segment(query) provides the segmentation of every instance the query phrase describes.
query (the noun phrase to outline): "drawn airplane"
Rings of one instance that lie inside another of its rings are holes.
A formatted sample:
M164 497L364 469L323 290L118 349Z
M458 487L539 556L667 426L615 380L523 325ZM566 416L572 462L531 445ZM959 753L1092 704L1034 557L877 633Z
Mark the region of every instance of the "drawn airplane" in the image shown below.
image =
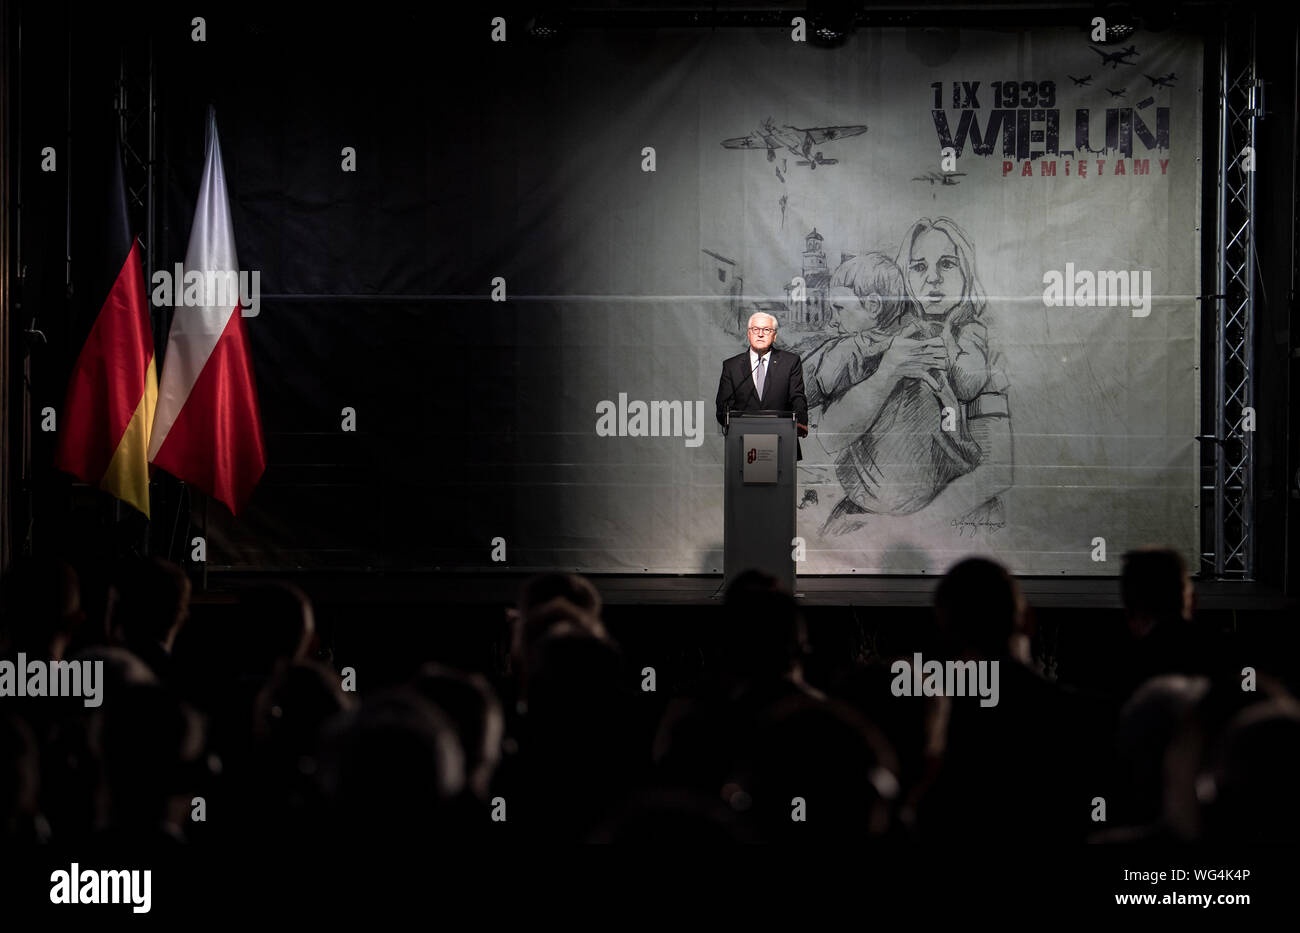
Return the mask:
M1120 64L1129 65L1135 64L1126 59L1139 54L1134 46L1129 46L1118 52L1110 53L1091 45L1088 47L1102 56L1102 68L1109 63L1113 69L1117 69Z
M1175 85L1171 83L1177 79L1176 73L1171 72L1162 76L1154 76L1144 73L1144 76L1148 78L1153 88L1158 86L1161 87L1171 88Z
M765 119L757 132L748 136L723 140L722 145L727 148L738 149L766 149L768 162L774 162L778 150L785 149L799 157L794 164L808 166L812 171L819 165L837 164L838 159L826 159L820 151L813 152L813 146L864 133L867 129L867 125L831 126L800 128L788 125L778 126L770 117Z
M954 186L960 183L954 179L965 177L966 173L942 173L931 171L921 176L914 176L911 180L916 180L929 181L932 186L937 183L947 186Z
M1090 75L1080 78L1067 74L1068 77L1074 82L1075 86L1088 86L1092 80L1092 76Z
M1106 88L1112 97L1116 98L1125 97L1126 95L1126 89L1121 89L1117 91L1112 89Z

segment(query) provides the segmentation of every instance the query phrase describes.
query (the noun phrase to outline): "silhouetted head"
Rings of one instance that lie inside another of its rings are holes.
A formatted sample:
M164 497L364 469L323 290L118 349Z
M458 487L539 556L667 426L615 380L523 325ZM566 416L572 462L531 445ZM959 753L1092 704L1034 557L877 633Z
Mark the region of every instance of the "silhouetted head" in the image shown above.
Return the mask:
M1214 799L1210 811L1209 825L1214 838L1269 844L1293 844L1300 831L1300 708L1292 699L1255 704L1239 713L1230 723L1223 739L1221 756L1214 775Z
M341 821L341 831L353 839L393 840L404 836L417 839L441 826L450 815L451 802L464 788L464 760L453 725L441 711L407 688L382 693L364 702L358 709L343 713L325 729L321 757L322 788Z
M551 632L534 644L528 658L529 680L529 716L535 722L541 715L559 711L569 714L601 713L601 702L626 694L626 685L622 670L623 660L619 647L608 640L579 629L566 629Z
M108 824L150 832L168 817L169 799L200 790L206 766L206 724L197 712L160 685L147 683L122 686L115 697L105 702L97 733L97 746L101 752L109 803ZM173 814L172 831L178 831L183 822Z
M23 652L33 656L57 660L62 658L75 628L84 621L77 574L70 565L57 558L26 558L16 561L4 577L0 608L0 657Z
M1210 679L1208 688L1184 718L1165 755L1164 824L1178 838L1188 841L1202 838L1215 819L1215 763L1222 757L1224 738L1237 718L1250 709L1260 705L1293 705L1295 701L1283 682L1265 671L1258 671L1254 690L1244 690L1240 676L1228 676Z
M1023 658L1027 651L1023 643L1026 625L1026 608L1018 583L1001 564L982 558L968 558L954 565L944 576L935 590L934 606L939 627L956 652L992 658L1010 654Z
M153 670L142 660L126 648L114 645L96 645L77 652L72 659L77 662L103 662L103 678L102 693L105 705L112 704L125 687L156 684L159 680Z
M240 614L239 628L245 639L244 656L254 672L268 674L279 664L286 664L305 658L315 633L314 613L310 599L300 587L285 581L277 581L245 589L239 594Z
M524 582L520 590L516 612L521 615L557 598L562 598L592 615L599 617L602 610L602 601L599 593L590 580L578 574L570 573L547 573L534 576Z
M1182 557L1175 550L1160 548L1146 548L1128 552L1122 557L1121 578L1121 598L1132 629L1138 634L1143 634L1157 623L1179 619L1191 620L1195 604L1194 588Z
M1170 674L1152 678L1138 689L1121 710L1116 733L1116 745L1120 772L1127 785L1126 792L1116 815L1125 822L1135 824L1154 824L1162 820L1166 752L1190 713L1210 689L1206 678Z
M593 584L581 575L556 573L535 576L522 587L517 607L509 611L511 667L517 680L520 694L524 693L529 656L535 644L552 632L577 630L602 638L607 635L601 618L602 600Z
M338 673L326 666L315 661L299 660L280 668L258 695L253 709L253 731L256 739L282 755L299 755L313 753L320 730L332 718L351 706L350 695L342 690Z
M160 558L147 560L129 560L119 565L113 581L114 598L111 613L111 629L117 641L128 646L150 643L159 644L170 650L176 634L188 617L192 585L185 572L178 566Z
M466 778L471 790L481 798L486 799L492 778L501 757L501 748L505 730L505 721L500 702L486 678L476 673L465 673L434 663L423 666L414 684L415 690L447 715L452 721L457 732L465 759Z
M775 577L761 571L749 570L736 576L727 590L724 606L723 645L724 657L734 676L741 681L780 677L798 670L808 644L805 622L796 599L783 588Z
M615 644L581 631L552 632L535 645L529 659L527 715L520 723L521 759L527 769L527 789L521 788L537 816L536 830L546 837L577 839L610 813L615 802L623 797L647 756L645 737L638 725L633 679L625 675L622 655Z

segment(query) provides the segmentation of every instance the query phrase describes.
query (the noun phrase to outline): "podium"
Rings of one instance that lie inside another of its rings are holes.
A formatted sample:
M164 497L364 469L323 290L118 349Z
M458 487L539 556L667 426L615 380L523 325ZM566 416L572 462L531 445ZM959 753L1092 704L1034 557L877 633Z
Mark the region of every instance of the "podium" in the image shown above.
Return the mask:
M725 426L724 483L724 587L728 587L741 572L752 568L773 574L793 595L795 579L794 545L792 540L796 535L796 467L797 435L794 413L781 411L739 412L728 412Z

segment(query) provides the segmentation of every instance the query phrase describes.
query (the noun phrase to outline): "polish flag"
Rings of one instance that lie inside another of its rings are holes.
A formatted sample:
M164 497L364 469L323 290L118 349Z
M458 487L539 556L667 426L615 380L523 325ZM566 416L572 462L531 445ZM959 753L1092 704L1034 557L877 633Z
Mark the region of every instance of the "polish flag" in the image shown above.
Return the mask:
M184 282L173 282L175 309L166 349L150 441L148 461L215 497L236 514L246 503L265 468L266 458L247 328L240 310L237 255L214 109L208 109L205 164L184 265Z

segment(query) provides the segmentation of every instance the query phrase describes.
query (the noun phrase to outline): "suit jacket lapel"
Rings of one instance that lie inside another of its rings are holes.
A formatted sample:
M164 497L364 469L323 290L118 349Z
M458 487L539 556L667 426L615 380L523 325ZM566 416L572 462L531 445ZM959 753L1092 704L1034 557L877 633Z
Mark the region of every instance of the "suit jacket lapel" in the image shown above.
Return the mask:
M740 366L741 374L745 381L745 385L746 391L745 398L757 398L757 394L754 382L754 374L748 361L749 357L747 351L741 361ZM745 404L742 410L751 410L751 405Z

